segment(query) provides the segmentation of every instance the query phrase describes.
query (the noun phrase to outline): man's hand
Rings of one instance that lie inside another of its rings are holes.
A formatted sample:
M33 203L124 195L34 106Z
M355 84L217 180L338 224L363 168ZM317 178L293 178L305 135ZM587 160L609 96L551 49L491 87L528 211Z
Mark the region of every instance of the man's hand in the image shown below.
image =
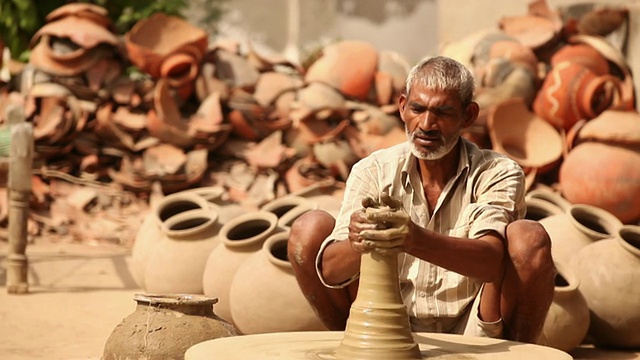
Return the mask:
M408 233L410 217L402 207L402 203L398 200L392 198L389 194L387 188L381 193L379 201L369 197L362 200L363 209L357 211L352 214L349 229L349 239L354 249L361 252L375 251L381 253L393 253L402 251L402 246Z

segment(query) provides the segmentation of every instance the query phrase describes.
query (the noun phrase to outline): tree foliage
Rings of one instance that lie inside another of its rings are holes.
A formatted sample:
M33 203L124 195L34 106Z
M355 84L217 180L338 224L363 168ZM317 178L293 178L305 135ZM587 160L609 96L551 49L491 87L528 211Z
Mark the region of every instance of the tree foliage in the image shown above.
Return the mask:
M0 37L11 51L14 58L23 58L28 55L28 45L31 38L39 28L44 25L46 16L55 9L63 5L74 2L92 3L106 8L119 33L124 34L138 21L149 16L154 13L159 12L182 17L189 4L188 0L104 0L82 1L56 0L0 0ZM224 12L223 5L228 0L206 0L203 7L204 17L209 27L220 19Z

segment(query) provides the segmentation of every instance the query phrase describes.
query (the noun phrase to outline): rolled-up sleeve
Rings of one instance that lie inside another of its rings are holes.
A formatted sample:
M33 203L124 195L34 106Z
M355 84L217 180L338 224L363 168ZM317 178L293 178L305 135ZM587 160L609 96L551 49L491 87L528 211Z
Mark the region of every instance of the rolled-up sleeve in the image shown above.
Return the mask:
M520 166L508 159L496 159L478 178L474 185L474 192L477 200L469 206L469 238L478 238L492 231L496 232L504 238L507 224L524 217L526 209L524 200L525 188L524 174Z

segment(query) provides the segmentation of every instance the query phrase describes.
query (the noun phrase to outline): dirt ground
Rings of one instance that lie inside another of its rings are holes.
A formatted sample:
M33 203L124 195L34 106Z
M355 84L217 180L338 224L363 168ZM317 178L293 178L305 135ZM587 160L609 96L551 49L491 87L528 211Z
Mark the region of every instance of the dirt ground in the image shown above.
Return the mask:
M28 246L30 293L22 295L8 294L5 286L6 280L5 257L8 251L7 243L0 241L0 360L59 360L100 359L106 341L114 327L135 309L134 294L142 292L135 283L129 271L130 249L125 246L100 243L88 243L54 242L39 240ZM576 359L640 360L640 352L605 351L586 345L573 351L571 355Z

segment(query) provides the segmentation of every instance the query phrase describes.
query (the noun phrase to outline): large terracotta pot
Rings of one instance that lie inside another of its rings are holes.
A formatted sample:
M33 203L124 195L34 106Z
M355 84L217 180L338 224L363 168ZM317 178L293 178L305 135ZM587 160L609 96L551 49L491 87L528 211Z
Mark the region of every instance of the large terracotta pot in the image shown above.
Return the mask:
M141 288L145 288L144 276L146 264L149 254L160 240L162 236L161 226L163 222L178 214L195 209L208 209L207 201L201 197L194 194L179 192L167 196L161 199L156 206L152 208L144 218L142 223L136 234L132 248L131 263L130 269L133 277L136 282Z
M274 213L278 218L278 225L282 227L290 227L293 222L300 216L308 211L318 209L318 204L302 196L290 195L277 198L267 203L260 207L261 210Z
M582 249L572 261L571 266L580 279L580 291L585 298L591 312L591 324L588 333L596 345L626 348L640 348L640 226L632 225L624 225L619 231L615 237L596 242Z
M261 251L255 253L246 259L238 269L233 279L230 290L231 313L234 322L242 334L301 331L326 330L301 291L296 280L290 263L287 257L287 245L289 232L285 231L270 236L263 245Z
M149 293L156 293L161 294L174 293L203 294L202 280L206 262L210 253L219 242L218 237L220 226L217 220L217 213L209 209L196 209L176 215L164 222L161 227L163 235L152 251L148 256L144 276L145 290Z
M589 328L590 320L590 315L586 300L579 290L580 280L571 267L566 264L556 262L557 274L555 278L555 284L553 300L546 317L543 327L541 338L541 343L548 346L564 351L569 352L579 345L585 337Z
M622 224L616 217L604 210L590 205L578 204L574 204L563 214L553 215L539 220L549 235L552 243L552 256L557 262L568 263L571 259L579 250L595 241L615 236Z
M614 104L615 96L620 86L620 80L612 75L605 75L599 76L589 69L578 63L564 61L554 66L546 77L533 103L534 112L557 128L567 131L578 121L584 119L592 119Z
M580 203L592 205L606 210L618 217L624 223L632 223L640 220L640 147L627 147L595 142L583 142L572 149L561 165L559 175L559 179L563 195L572 203Z
M237 329L214 314L212 306L217 299L203 296L182 294L154 295L146 295L136 294L134 298L136 305L135 311L125 317L114 329L105 343L102 360L182 360L186 351L192 346L203 341L238 335Z
M203 276L203 289L205 295L219 298L215 312L226 321L233 323L233 319L231 315L231 303L229 297L229 292L233 278L237 270L244 260L262 248L264 241L277 230L278 218L274 213L267 211L254 211L235 218L223 225L219 234L220 245L213 249L208 257Z

